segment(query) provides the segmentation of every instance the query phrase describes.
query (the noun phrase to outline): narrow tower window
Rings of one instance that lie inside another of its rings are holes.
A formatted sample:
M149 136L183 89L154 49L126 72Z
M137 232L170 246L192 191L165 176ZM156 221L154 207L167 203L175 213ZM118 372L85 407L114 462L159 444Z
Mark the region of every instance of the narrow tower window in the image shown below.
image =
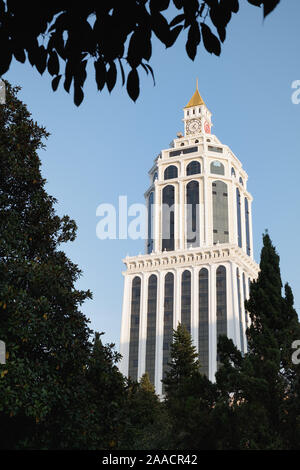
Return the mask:
M154 206L154 192L151 192L148 199L148 232L147 249L147 253L150 254L153 250L153 224L154 216L153 212Z
M212 183L213 188L212 192L213 204L213 243L228 243L229 239L228 214L228 203L227 186L224 182L220 181L216 181Z
M240 335L240 339L241 351L244 352L244 336L243 332L242 313L241 294L240 277L239 273L239 269L237 267L236 273L237 283L238 303L239 317Z
M131 310L130 338L129 351L129 366L128 375L132 380L136 381L138 378L138 360L139 338L140 310L141 281L141 279L137 275L132 282Z
M170 251L174 250L174 214L175 206L174 208L175 198L175 191L174 186L170 185L163 188L163 193L162 224L162 250Z
M223 266L218 266L216 273L216 306L217 328L217 342L220 335L227 335L227 304L226 281L226 268ZM219 370L220 362L218 352L218 347L217 349L217 367Z
M241 217L241 199L240 192L238 188L236 188L236 195L237 213L237 220L238 238L238 246L241 247L242 247L242 236Z
M209 375L209 314L208 291L208 271L206 268L202 268L199 273L199 358L201 366L201 372L208 377Z
M157 298L157 276L153 274L150 277L148 283L148 288L147 323L147 329L146 352L146 372L148 372L151 383L154 384L155 378L155 361L156 339L156 320Z
M182 275L181 286L181 323L186 327L190 334L191 332L191 273L189 270L185 270Z
M164 377L166 372L168 369L168 363L170 359L170 346L172 342L173 330L173 316L174 294L174 275L169 272L165 277L164 303L164 319L163 342L163 372L162 377Z
M246 245L247 253L250 257L251 248L250 250L250 239L249 220L249 205L248 200L249 199L245 198L245 219L246 237Z
M186 213L187 247L200 245L199 214L199 183L196 181L192 181L187 184L186 191Z

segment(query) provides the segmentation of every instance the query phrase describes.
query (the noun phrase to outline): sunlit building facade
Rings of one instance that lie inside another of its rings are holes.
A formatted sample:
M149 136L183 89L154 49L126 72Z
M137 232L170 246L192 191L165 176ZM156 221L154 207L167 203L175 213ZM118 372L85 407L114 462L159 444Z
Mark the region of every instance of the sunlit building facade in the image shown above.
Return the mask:
M198 88L184 110L184 134L178 133L170 148L161 151L149 172L150 185L145 195L148 211L148 238L146 242L146 254L125 258L124 287L120 350L123 357L119 368L126 375L137 381L147 371L158 393L163 394L161 381L168 367L173 331L181 321L186 326L198 351L203 373L213 380L219 365L217 346L217 339L220 334L226 334L244 354L248 350L245 333L249 320L243 301L249 296L249 282L258 275L258 267L253 258L252 219L252 196L247 190L247 175L239 160L227 145L223 145L217 137L211 133L211 114L200 95Z

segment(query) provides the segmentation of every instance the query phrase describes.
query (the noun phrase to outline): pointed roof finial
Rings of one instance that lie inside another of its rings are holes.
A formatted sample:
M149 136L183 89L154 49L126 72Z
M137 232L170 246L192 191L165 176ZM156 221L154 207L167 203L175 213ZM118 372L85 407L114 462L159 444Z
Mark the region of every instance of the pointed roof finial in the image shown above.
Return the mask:
M198 77L196 80L196 90L194 94L188 103L185 107L185 108L194 107L192 106L197 106L205 104L198 90Z

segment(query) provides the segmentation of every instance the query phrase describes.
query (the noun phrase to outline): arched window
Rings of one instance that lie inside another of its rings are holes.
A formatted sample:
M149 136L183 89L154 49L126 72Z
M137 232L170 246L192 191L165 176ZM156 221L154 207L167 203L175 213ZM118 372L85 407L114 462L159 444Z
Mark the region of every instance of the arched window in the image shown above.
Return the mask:
M220 181L214 181L212 184L213 210L213 243L228 243L229 239L228 216L228 199L227 186L224 182Z
M217 328L217 342L220 335L227 335L227 304L226 281L226 268L223 266L218 266L216 273L216 306ZM217 350L217 367L219 370L220 364L219 355Z
M245 220L246 238L246 245L247 253L250 257L251 250L250 245L250 237L249 218L249 205L248 200L245 196Z
M148 201L148 233L147 248L147 252L148 254L152 252L153 250L153 232L154 226L153 228L154 214L153 215L154 207L154 192L152 191L149 196Z
M170 272L165 275L164 303L164 319L163 342L163 373L162 375L164 379L165 374L168 369L168 363L170 359L170 346L172 342L173 332L173 317L174 295L174 275Z
M153 182L158 179L158 172L155 172L153 176L153 181L152 179Z
M241 176L239 179L239 182L242 186L243 184L243 180Z
M231 176L237 177L236 176L236 174L234 169L232 166L231 171Z
M225 173L224 165L221 162L217 161L213 161L210 166L210 172L214 174L224 175Z
M187 176L196 174L200 174L201 172L201 166L199 162L197 161L191 161L187 166L186 172Z
M175 204L175 191L174 186L170 185L163 188L163 192L162 223L162 250L170 251L174 250L174 222L175 216L174 218Z
M200 245L199 212L199 183L196 181L192 181L187 184L186 189L186 215L187 247Z
M206 268L202 268L199 273L199 357L201 368L202 373L209 377L209 314L208 291L208 271Z
M145 367L147 373L148 371L150 381L154 386L155 378L155 361L156 339L156 321L157 299L157 276L153 274L149 277L148 286L148 294L147 317L147 329L146 352L146 363Z
M173 178L177 178L178 174L178 170L176 166L175 165L171 165L167 167L164 172L164 180L173 179Z
M246 311L245 304L246 299L247 301L246 288L246 282L245 273L243 273L243 303L244 307L245 323L245 328L247 329L249 325L248 324L248 312ZM247 339L246 337L246 342L244 351L245 351L246 354L248 351L248 346Z
M237 282L238 302L239 319L240 331L240 339L241 351L243 354L244 350L244 337L243 330L242 315L241 290L240 279L239 270L237 267L236 274Z
M238 246L241 247L242 247L242 236L241 217L241 199L240 192L238 188L236 188L236 195L237 213L237 224Z
M186 327L190 334L191 332L191 273L189 270L185 270L182 275L181 286L181 323Z
M138 377L138 361L139 339L140 310L141 284L141 278L137 276L133 279L132 284L131 307L130 332L129 357L129 364L128 375L132 380L137 381Z

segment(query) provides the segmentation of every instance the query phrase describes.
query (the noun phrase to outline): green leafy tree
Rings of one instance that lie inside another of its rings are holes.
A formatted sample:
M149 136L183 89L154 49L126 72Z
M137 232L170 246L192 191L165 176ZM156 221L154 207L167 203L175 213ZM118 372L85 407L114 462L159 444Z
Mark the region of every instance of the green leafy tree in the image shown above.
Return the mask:
M91 296L90 292L76 289L75 284L81 273L79 269L59 248L61 244L75 239L76 223L68 217L58 217L54 210L55 199L45 192L45 181L41 175L38 151L44 148L44 141L48 136L46 130L33 121L27 108L17 97L18 88L13 88L6 81L6 105L0 105L0 337L6 344L7 360L5 365L0 365L0 447L5 448L93 448L104 445L104 436L96 433L99 429L106 433L109 419L113 416L117 393L122 394L122 380L113 363L117 358L109 347L103 348L97 335L93 349L89 339L91 334L86 317L79 310L80 305ZM100 410L105 413L100 427L94 416L100 421Z
M217 374L217 384L224 400L234 415L234 421L238 431L239 439L238 448L263 449L283 449L298 446L296 436L299 436L299 423L298 416L291 411L298 409L299 375L299 367L292 362L292 345L293 341L300 338L300 330L297 314L293 307L293 297L289 285L285 285L285 297L282 296L282 285L279 264L279 257L267 232L263 237L263 246L261 254L260 271L257 280L251 283L250 296L249 300L245 302L245 306L250 315L251 325L247 331L249 351L244 358L230 340L224 337L220 338L219 345L221 360L223 365ZM226 448L228 444L228 439L221 444Z

